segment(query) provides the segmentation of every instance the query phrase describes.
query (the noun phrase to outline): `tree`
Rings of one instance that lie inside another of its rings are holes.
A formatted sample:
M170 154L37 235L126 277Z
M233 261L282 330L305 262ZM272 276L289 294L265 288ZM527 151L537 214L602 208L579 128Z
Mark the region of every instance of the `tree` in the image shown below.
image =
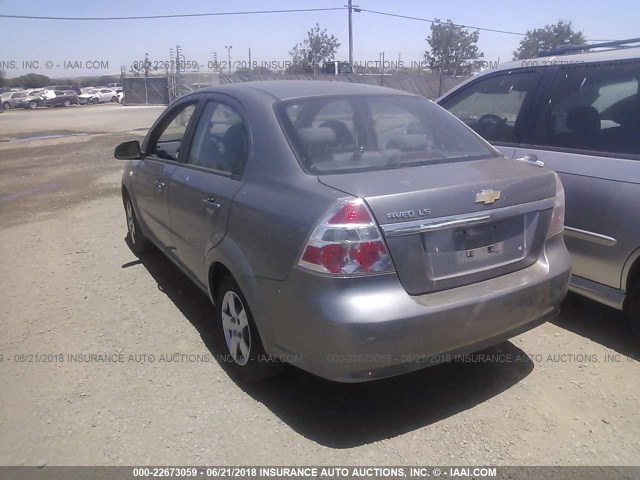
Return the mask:
M143 62L136 62L131 66L129 71L136 77L144 76L145 78L149 77L149 73L158 69L158 65L154 65L149 59L149 54L145 52L145 58Z
M587 42L581 31L574 32L571 22L560 20L555 24L547 25L543 28L539 28L532 30L528 30L525 37L521 40L519 48L514 53L514 60L517 60L536 57L542 51L565 45L583 45Z
M329 36L326 29L321 30L318 23L307 32L307 38L301 42L297 43L289 53L292 57L292 66L287 69L293 71L311 71L315 74L318 66L325 62L334 60L334 57L340 44L337 38L333 35Z
M0 87L3 87L5 83L5 72L2 70L0 70Z
M464 27L456 25L449 19L445 22L435 19L430 28L432 34L426 38L431 50L425 52L425 58L433 71L441 72L452 74L468 73L477 59L485 55L478 50L477 44L479 37L479 31L469 31Z
M8 83L10 87L18 87L26 89L42 87L52 84L50 78L47 76L32 73L9 79Z

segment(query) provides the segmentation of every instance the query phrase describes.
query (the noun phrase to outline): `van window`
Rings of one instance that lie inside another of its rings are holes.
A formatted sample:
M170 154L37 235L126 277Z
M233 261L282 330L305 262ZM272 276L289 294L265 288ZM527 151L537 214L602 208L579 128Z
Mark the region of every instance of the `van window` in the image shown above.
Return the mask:
M532 71L526 72L507 72L482 78L440 104L488 141L517 144L521 141L521 133L518 126L522 116L525 100L533 94L536 86L536 73Z
M552 85L548 95L543 102L544 107L531 143L538 145L616 154L640 155L640 62L628 63L623 64L609 63L588 64L560 69Z

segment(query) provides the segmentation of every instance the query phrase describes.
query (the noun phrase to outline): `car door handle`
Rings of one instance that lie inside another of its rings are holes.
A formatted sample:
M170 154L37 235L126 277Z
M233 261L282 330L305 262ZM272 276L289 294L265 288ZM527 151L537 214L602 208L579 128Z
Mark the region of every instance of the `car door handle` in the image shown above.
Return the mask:
M526 154L524 157L516 158L516 160L531 163L539 167L544 167L544 162L543 162L539 160L538 159L537 155L533 154Z
M164 181L160 180L156 180L155 184L157 192L162 192L166 186L166 184Z
M221 204L214 199L216 198L210 197L202 200L202 203L205 210L207 214L212 214L220 210L221 208Z

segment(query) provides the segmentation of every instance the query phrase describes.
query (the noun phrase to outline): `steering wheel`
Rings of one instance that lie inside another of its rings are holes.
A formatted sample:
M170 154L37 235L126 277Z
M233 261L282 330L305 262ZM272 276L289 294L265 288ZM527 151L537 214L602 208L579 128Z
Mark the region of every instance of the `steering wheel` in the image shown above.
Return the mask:
M489 113L481 116L477 121L478 133L485 138L498 139L503 135L509 133L509 128L505 119L493 114Z

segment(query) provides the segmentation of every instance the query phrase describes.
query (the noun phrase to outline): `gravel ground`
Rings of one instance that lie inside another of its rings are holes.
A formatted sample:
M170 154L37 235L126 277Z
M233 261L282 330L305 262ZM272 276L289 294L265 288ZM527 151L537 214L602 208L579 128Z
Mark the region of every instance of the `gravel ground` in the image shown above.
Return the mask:
M273 381L250 387L235 384L213 358L218 351L211 327L212 311L207 298L157 251L139 261L125 245L125 224L119 192L120 163L111 158L113 146L132 134L106 133L73 139L31 141L28 146L9 141L0 148L0 251L0 313L0 465L262 464L267 465L463 465L636 465L640 463L639 365L640 346L630 338L621 313L570 294L558 319L484 352L507 362L478 356L475 360L445 364L397 378L365 384L343 385L324 381L291 367ZM136 122L125 129L136 130Z

